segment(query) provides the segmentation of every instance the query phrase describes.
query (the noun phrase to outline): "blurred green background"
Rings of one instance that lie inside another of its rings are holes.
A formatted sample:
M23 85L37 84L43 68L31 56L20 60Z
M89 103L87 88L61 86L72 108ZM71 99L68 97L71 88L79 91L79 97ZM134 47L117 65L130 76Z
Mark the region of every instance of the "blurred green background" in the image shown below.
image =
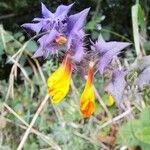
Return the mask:
M129 41L133 43L133 34L131 14L131 7L137 2L133 0L67 0L15 0L0 0L0 80L0 150L7 150L16 149L27 127L24 123L19 121L17 117L9 110L8 106L17 113L16 114L24 119L26 123L30 123L39 105L44 98L47 92L46 80L51 73L58 68L60 60L56 58L52 57L46 60L42 58L34 59L33 60L32 55L38 47L36 40L29 41L34 34L23 29L21 26L24 23L30 22L34 18L41 15L41 1L48 7L50 11L54 12L57 7L61 4L69 4L75 2L74 6L70 13L76 13L88 7L92 7L87 19L87 23L85 29L91 39L95 41L101 32L105 40ZM78 93L74 93L75 89L71 90L69 94L61 104L54 106L49 103L44 109L34 125L38 132L30 134L24 147L25 150L46 150L59 149L58 145L64 150L98 150L104 146L99 138L102 134L105 137L109 135L112 131L116 129L113 124L100 130L98 127L108 120L105 113L98 102L96 100L96 105L95 118L91 118L88 120L83 120L79 112L79 97L83 89L85 83L77 73L74 73L73 80ZM140 19L145 21L143 27L146 32L146 37L143 38L143 44L146 54L150 54L150 0L140 0L140 4L144 13L145 18ZM137 146L139 143L139 139L135 139L130 128L127 123L121 132L126 135L127 139L133 139L127 142ZM104 83L103 79L98 74L95 78L95 85L104 100L106 100L103 87ZM122 58L133 60L135 57L135 50L133 44L132 46L131 51L126 54L122 54ZM111 149L118 148L118 145L127 144L129 143L120 140L120 137L116 145L113 143L105 144ZM114 117L122 113L114 106L108 109ZM137 109L134 113L134 118L139 118L139 110ZM125 118L123 121L117 124L117 129L122 127L122 123L127 121ZM137 127L135 129L140 130L142 127L135 123L133 124ZM15 60L19 63L21 67L17 66L15 69ZM103 28L98 31L97 25L98 23ZM146 140L146 145L149 149L149 140ZM142 144L145 139L140 139ZM127 136L125 128L129 133ZM5 107L1 104L5 102ZM147 124L147 120L143 123Z
M91 10L88 19L90 21L92 17L95 17L95 21L100 22L100 18L103 14L105 17L104 21L102 23L103 27L107 27L110 29L114 29L112 30L121 34L121 35L125 35L130 38L132 38L132 34L131 13L131 7L135 2L135 0L127 0L129 1L123 0L74 0L76 1L68 0L55 0L57 1L47 0L43 1L37 0L7 0L1 0L0 3L0 23L2 23L5 27L5 29L15 32L22 31L21 24L31 21L34 17L39 16L40 16L40 2L42 2L53 12L54 12L57 6L61 4L69 4L75 2L75 4L72 10L72 12L77 12L82 10L88 7L91 7ZM144 8L147 21L149 20L148 15L149 17L149 9L150 1L148 0L142 0L142 5Z

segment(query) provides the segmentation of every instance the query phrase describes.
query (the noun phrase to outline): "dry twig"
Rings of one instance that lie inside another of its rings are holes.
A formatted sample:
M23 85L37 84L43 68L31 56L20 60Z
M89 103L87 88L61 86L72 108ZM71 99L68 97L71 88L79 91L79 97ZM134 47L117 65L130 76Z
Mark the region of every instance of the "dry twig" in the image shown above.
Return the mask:
M31 129L32 128L40 113L44 107L46 103L49 98L49 97L47 94L44 99L40 105L33 118L31 122L24 135L17 149L17 150L21 150L23 148L24 144L25 143L27 138L30 133Z

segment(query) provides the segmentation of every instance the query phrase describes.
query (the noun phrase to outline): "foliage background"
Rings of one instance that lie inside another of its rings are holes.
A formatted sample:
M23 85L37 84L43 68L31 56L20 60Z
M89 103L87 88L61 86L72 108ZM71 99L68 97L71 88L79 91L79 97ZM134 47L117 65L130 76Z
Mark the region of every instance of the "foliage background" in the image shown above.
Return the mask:
M57 59L53 58L46 60L41 59L35 60L31 58L32 54L38 46L34 40L28 41L33 35L32 33L28 33L23 29L21 28L21 24L31 21L35 16L40 16L40 0L0 0L0 82L0 109L1 113L0 120L0 150L16 149L27 126L18 120L18 116L22 118L29 124L35 113L40 103L44 98L45 94L47 91L45 81L49 75L58 67L59 63ZM121 141L116 144L112 143L103 144L101 138L98 137L102 135L106 138L111 132L111 131L122 127L121 132L125 133L121 124L129 119L125 118L113 125L107 126L102 129L99 129L108 118L97 101L95 117L88 120L83 120L78 110L78 100L84 86L82 79L75 73L74 78L77 93L74 93L74 88L60 105L56 106L52 106L50 103L46 106L37 120L34 127L40 134L39 135L31 133L24 147L25 150L52 149L48 147L52 147L55 149L60 149L56 146L58 145L64 150L70 150L68 149L77 150L100 149L100 147L111 149L116 149L122 145L132 145L136 146L139 144L136 138L135 142L131 143ZM133 35L131 15L131 7L135 4L135 0L77 0L73 1L69 0L59 0L55 1L49 0L44 0L42 1L51 11L55 11L56 7L61 4L69 4L75 2L72 12L74 13L83 10L84 8L91 7L91 10L87 22L86 30L90 35L93 40L95 40L101 32L106 40L115 40L126 41L126 39L133 43ZM143 0L139 2L144 12L146 26L145 29L147 34L144 43L146 54L150 54L150 44L149 40L150 36L150 0ZM105 98L102 87L104 81L98 76L95 77L95 85L105 101ZM12 66L14 66L14 61L6 62L19 51L20 57L16 56L14 60L18 60L19 64L21 64L21 68L15 68L13 74L12 71ZM135 50L133 45L128 54L122 54L122 58L134 59L135 55ZM114 117L122 113L114 106L108 109ZM139 109L135 108L131 121L134 118L138 119L140 115ZM96 30L96 24L102 24L102 31ZM6 100L8 88L10 87L10 95ZM11 72L13 76L13 83L9 79ZM15 117L10 110L14 110L16 113ZM131 128L130 127L128 133L132 133ZM21 73L23 68L25 73ZM14 84L13 88L9 85ZM23 53L20 49L24 49ZM6 105L2 105L4 101ZM15 73L15 72L17 72L17 77ZM130 138L133 135L129 135ZM149 133L149 128L147 129Z

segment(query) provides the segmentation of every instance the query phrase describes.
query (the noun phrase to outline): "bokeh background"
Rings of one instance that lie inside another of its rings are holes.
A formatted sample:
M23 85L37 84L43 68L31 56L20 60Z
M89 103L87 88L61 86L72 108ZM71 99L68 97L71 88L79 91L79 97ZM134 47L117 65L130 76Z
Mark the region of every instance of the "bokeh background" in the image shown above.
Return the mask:
M0 0L0 114L0 150L7 150L16 149L20 141L23 134L29 125L25 124L30 123L40 103L44 98L47 92L46 81L47 77L58 67L62 59L51 57L47 59L42 58L34 59L33 60L32 55L38 46L35 39L28 42L34 35L32 32L24 30L21 26L24 23L30 22L34 18L41 15L41 1L48 7L50 11L54 12L57 7L61 4L67 5L75 2L74 6L70 13L75 13L91 6L91 9L87 19L87 23L85 27L86 32L89 34L88 37L95 41L100 33L103 35L105 40L129 41L133 44L133 35L131 13L131 7L137 2L133 0L53 0ZM78 102L81 91L82 92L84 85L83 81L78 74L75 73L73 79L74 79L76 88L72 89L70 93L61 104L57 106L53 106L49 103L44 109L34 125L36 131L30 134L24 147L25 150L42 150L59 149L60 147L64 150L91 150L103 148L116 149L123 143L119 139L117 144L112 141L106 144L108 146L103 145L103 139L98 135L105 135L113 134L116 139L116 132L123 121L118 124L107 127L99 131L99 125L107 120L106 114L98 104L96 105L95 118L91 118L90 120L83 120L78 110ZM144 40L144 46L146 54L150 54L150 0L141 0L140 4L143 10L145 18L145 25L146 36ZM105 98L103 87L104 82L99 76L95 78L95 85L102 96L104 100ZM132 45L129 53L119 55L123 58L128 57L131 61L135 56L135 50ZM118 109L114 106L110 110L113 116L120 115ZM26 123L22 123L18 118L20 117L24 119ZM20 65L20 67L14 65L16 60ZM134 140L136 146L138 145L138 141ZM132 135L127 135L130 137L134 138ZM5 105L1 104L5 101ZM77 93L73 92L77 90Z

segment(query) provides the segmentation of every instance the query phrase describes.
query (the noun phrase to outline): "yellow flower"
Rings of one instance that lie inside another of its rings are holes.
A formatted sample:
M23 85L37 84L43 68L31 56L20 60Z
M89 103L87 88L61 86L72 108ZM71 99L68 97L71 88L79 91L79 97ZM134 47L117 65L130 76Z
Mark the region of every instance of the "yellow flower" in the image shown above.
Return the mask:
M52 98L51 100L53 104L56 104L60 102L67 94L69 90L70 86L72 70L70 57L69 53L64 59L60 67L49 77L47 82L48 86L48 92L49 96L53 97Z
M93 71L94 63L92 62L90 62L88 71L88 75L85 87L83 92L80 98L80 110L84 118L86 118L90 117L93 112L94 112L95 108L95 97L93 87Z
M107 106L111 106L115 103L114 98L110 95L109 94Z

